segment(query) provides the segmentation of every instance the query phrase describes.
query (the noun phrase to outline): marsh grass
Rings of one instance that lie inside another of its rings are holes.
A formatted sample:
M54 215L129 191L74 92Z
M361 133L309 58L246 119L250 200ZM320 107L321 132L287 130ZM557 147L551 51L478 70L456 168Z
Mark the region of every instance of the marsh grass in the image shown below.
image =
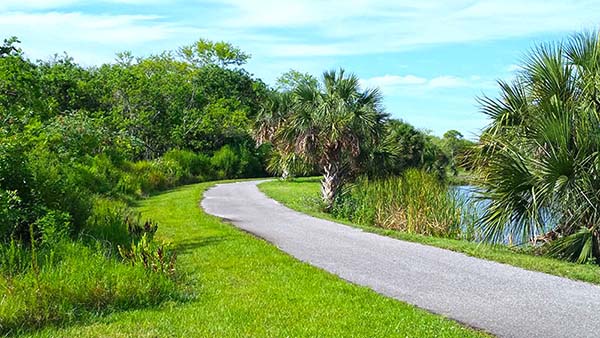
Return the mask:
M334 216L344 218L356 223L402 231L407 233L441 237L462 238L472 236L473 228L467 225L472 217L472 208L466 200L460 198L457 194L452 192L445 183L439 181L435 175L419 170L410 169L406 171L402 176L373 180L366 178L361 178L339 195L334 205L332 212Z

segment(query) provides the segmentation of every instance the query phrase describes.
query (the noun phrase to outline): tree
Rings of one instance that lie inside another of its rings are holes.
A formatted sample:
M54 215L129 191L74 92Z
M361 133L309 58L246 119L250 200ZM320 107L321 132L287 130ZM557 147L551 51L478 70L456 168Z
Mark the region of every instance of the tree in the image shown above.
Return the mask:
M413 167L421 167L423 164L423 153L425 149L427 140L424 134L411 125L399 120L390 120L386 127L386 131L385 142L391 144L396 153L394 162L395 169L392 173L398 174L407 169Z
M322 196L327 208L331 207L340 188L362 165L360 158L361 150L378 141L381 135L387 115L382 112L381 103L382 98L378 89L361 90L358 77L352 74L347 75L342 68L338 71L328 71L323 74L322 89L313 85L303 84L293 91L294 109L283 125L277 132L284 141L288 153L297 153L309 162L316 164L323 176L321 184Z
M232 65L240 66L246 63L251 56L251 55L244 52L239 48L234 46L231 44L223 41L215 42L204 39L200 39L192 45L185 46L179 49L179 55L188 62L198 67L209 65L217 65L221 67L226 67Z
M263 102L263 104L254 122L254 137L258 145L267 144L271 144L273 147L267 169L273 174L281 175L281 179L287 179L296 175L303 174L308 174L313 172L313 166L305 159L297 154L292 147L288 146L281 133L276 133L281 129L292 114L294 110L293 106L294 102L292 93L288 91L282 92L272 91Z
M16 44L20 43L20 39L19 41L18 38L13 36L13 37L6 39L4 39L3 44L0 48L0 57L13 56L21 55L22 53L21 49L15 46Z
M463 166L465 157L470 148L475 144L468 140L464 139L464 137L459 131L455 130L450 130L443 134L442 145L448 156L450 168L455 176L458 174L458 167Z
M65 53L63 56L56 55L49 61L38 61L38 70L40 74L40 83L43 96L46 102L46 108L51 116L54 116L82 109L89 111L97 111L99 105L95 91L95 87L90 83L93 77L93 73L76 64L73 59Z
M13 37L9 39L5 39L0 51L0 121L3 125L10 124L12 125L17 124L19 119L24 116L33 112L43 116L45 119L47 110L44 102L44 98L40 91L39 74L36 65L25 58L20 49L14 45L20 41Z
M600 75L600 39L598 33L577 35L564 44L543 45L533 50L526 62L520 75L511 83L499 81L501 96L497 99L486 97L481 99L483 112L493 120L481 136L478 163L481 172L483 196L491 202L481 220L487 239L499 241L511 234L518 236L523 240L541 240L551 242L550 253L580 262L600 257L600 130L600 92L597 79Z
M315 77L307 73L302 73L295 70L291 69L277 78L276 83L276 90L284 92L291 92L300 86L304 85L314 87L318 87L318 79Z

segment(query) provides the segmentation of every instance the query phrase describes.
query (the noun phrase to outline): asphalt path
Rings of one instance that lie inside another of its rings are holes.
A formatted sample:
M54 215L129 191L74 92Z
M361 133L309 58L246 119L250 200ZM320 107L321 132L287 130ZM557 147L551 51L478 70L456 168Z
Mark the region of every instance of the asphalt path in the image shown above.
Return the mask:
M270 242L296 258L335 274L350 282L369 287L379 293L417 306L502 337L600 337L600 286L593 285L471 257L456 252L382 236L337 223L312 217L292 210L265 196L256 186L260 180L236 183L220 184L206 191L201 204L207 213L223 218L238 227Z

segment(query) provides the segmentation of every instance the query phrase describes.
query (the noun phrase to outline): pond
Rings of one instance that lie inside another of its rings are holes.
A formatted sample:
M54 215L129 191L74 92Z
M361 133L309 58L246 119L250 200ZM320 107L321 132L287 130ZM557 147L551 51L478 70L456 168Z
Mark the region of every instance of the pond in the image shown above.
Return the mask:
M469 217L464 217L462 226L463 230L475 241L483 241L483 227L480 226L474 221L482 216L489 204L489 201L481 200L476 198L477 192L479 188L475 186L470 186L453 186L451 192L454 193L458 200L465 204L468 209ZM502 236L503 240L499 243L510 245L521 245L528 244L528 241L522 242L520 234L511 233L511 229L506 229L504 235ZM556 223L550 215L544 221L545 226L544 231L549 231L555 227Z

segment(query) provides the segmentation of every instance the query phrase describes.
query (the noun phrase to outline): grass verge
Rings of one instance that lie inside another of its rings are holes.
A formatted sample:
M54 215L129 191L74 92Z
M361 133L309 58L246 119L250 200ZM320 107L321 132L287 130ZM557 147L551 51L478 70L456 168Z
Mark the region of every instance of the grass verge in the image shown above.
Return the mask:
M378 294L369 289L348 283L335 276L292 258L271 245L204 213L198 206L201 194L212 183L202 183L181 188L149 198L141 202L138 208L144 216L159 222L160 226L156 238L169 242L179 252L178 265L189 281L189 291L195 293L191 300L166 302L157 307L117 313L78 325L60 328L47 328L31 335L38 337L310 337L373 337L392 336L415 337L479 337L485 334L462 326L450 320Z
M322 211L319 198L320 186L318 178L300 178L292 181L269 181L259 185L260 190L270 197L282 203L290 208L316 217L330 220L360 228L367 231L395 238L429 245L464 253L468 255L511 265L523 268L596 284L600 284L600 266L589 264L577 264L546 257L520 252L520 249L503 246L484 245L462 240L458 240L411 234L374 227L354 224L343 219L338 219L329 214Z

